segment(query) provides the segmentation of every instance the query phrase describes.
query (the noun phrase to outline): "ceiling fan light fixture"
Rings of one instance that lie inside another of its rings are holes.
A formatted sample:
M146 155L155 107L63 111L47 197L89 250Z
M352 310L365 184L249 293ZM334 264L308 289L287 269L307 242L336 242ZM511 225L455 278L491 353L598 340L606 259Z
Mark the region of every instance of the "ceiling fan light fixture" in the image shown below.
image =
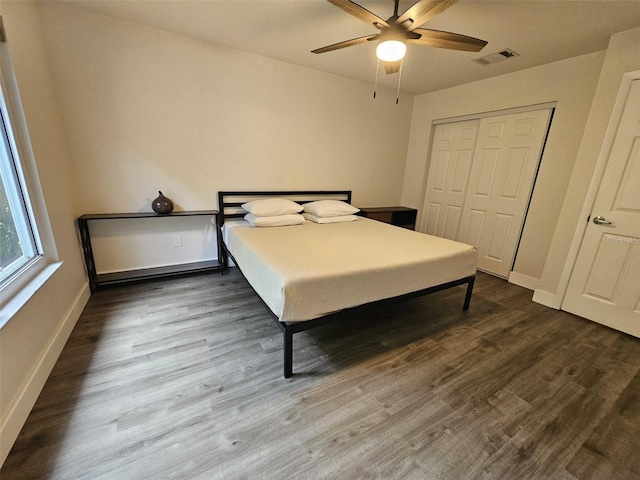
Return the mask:
M394 62L403 59L406 53L406 45L404 41L391 39L389 40L384 40L379 43L376 49L376 55L378 59L384 62Z

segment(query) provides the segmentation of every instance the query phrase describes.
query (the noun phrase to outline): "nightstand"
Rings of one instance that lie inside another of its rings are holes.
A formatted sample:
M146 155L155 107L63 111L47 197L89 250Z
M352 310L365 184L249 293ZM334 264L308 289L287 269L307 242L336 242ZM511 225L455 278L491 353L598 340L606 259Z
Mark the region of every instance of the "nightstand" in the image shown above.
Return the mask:
M399 206L394 206L392 207L366 207L360 208L359 215L386 223L405 228L415 230L416 219L417 215L417 209Z

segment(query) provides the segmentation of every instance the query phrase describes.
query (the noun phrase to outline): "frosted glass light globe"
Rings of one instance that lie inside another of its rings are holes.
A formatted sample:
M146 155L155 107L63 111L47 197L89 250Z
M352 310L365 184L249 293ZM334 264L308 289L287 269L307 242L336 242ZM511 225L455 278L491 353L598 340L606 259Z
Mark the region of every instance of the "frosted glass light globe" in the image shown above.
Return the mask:
M404 42L396 40L387 40L379 43L376 49L376 54L378 59L385 62L393 62L401 60L405 56L406 50L406 45Z

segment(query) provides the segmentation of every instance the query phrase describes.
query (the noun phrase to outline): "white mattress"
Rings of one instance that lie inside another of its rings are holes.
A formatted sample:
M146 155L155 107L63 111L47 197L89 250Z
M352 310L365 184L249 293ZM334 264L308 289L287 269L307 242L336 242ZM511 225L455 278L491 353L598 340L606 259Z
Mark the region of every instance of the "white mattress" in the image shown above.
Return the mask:
M224 224L223 239L249 283L281 321L296 322L316 318L347 308L427 288L476 274L477 250L469 245L400 228L365 218L353 222L329 224L304 223L300 225L280 227L253 227L243 221L231 221Z

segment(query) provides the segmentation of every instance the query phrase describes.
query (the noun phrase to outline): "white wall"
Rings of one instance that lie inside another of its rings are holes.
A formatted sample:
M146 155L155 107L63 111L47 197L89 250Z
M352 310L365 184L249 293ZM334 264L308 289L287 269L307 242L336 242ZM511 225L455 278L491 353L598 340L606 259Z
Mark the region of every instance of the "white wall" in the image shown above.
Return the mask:
M161 189L181 210L217 209L216 191L224 189L352 189L356 206L398 205L401 197L413 97L404 95L395 106L395 92L383 89L376 100L372 100L373 86L297 66L77 9L57 2L41 2L44 32L70 150L78 192L78 209L85 213L151 210L149 203ZM141 246L124 249L111 245L96 254L104 259L103 270L117 269L116 262L140 265L140 259L127 253L139 250ZM180 250L167 246L172 240L158 233L156 242L163 252L150 260L152 264L171 263ZM111 255L117 250L128 258ZM202 224L203 239L207 228Z
M535 287L541 276L560 213L560 209L572 176L572 172L604 57L604 52L599 52L419 96L415 97L402 200L403 205L421 208L428 169L428 157L432 124L435 120L557 101L556 109L533 195L514 269L519 276Z
M556 308L560 307L574 259L568 257L574 233L579 229L579 223L586 221L581 214L610 119L624 72L640 70L640 27L612 35L605 57L587 124L564 200L542 276L539 288L535 293L534 300Z
M38 396L89 295L75 229L74 188L63 134L46 59L38 12L33 3L0 0L0 7L8 37L8 46L14 67L35 158L59 258L64 263L54 275L0 331L0 463L3 462Z

